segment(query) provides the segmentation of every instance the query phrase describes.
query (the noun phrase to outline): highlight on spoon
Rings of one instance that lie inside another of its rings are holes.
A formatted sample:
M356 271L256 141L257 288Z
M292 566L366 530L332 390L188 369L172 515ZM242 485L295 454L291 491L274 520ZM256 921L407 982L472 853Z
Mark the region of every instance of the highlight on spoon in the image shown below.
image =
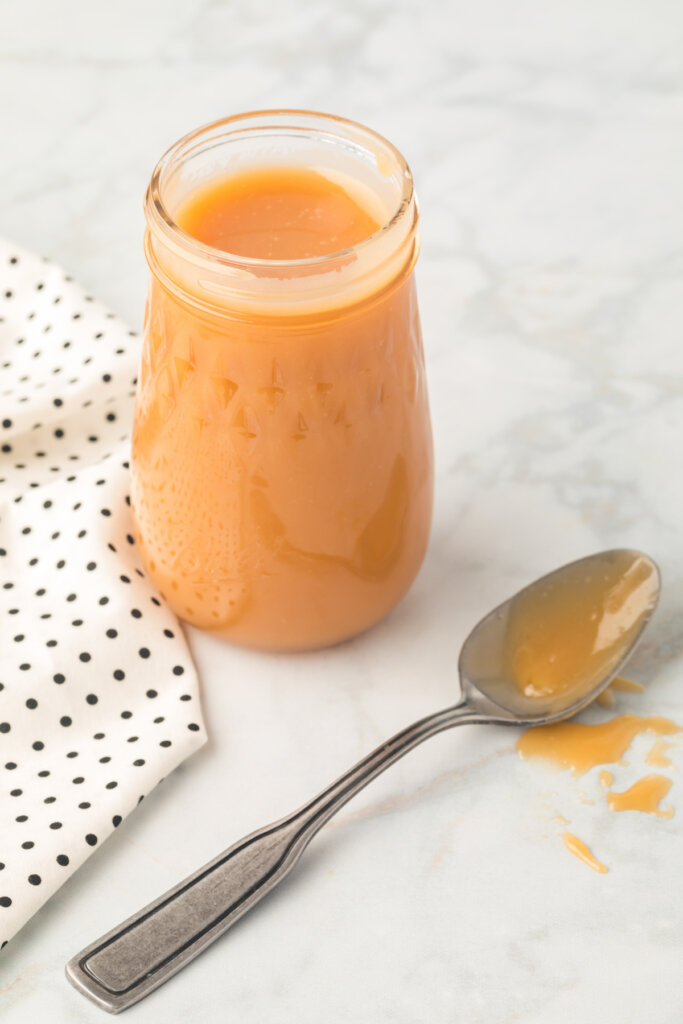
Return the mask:
M461 652L461 674L498 705L528 720L576 712L608 684L632 652L656 608L660 589L660 574L654 561L640 551L617 549L593 555L564 566L534 582L491 613L472 631Z

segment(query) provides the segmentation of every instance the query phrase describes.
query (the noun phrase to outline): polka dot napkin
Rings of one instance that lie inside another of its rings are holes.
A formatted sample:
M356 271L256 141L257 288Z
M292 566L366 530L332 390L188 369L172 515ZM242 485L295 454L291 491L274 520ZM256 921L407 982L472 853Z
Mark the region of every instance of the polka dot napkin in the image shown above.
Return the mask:
M139 346L136 336L53 265L0 241L0 946L6 942L161 779L205 741L196 676L183 635L144 575L133 540L128 493L129 443Z

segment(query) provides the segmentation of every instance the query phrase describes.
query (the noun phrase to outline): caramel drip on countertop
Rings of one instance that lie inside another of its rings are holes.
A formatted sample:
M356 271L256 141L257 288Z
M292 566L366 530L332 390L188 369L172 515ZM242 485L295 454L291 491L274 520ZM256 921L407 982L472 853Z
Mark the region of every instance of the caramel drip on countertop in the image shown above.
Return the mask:
M679 726L667 718L656 716L643 717L634 715L621 715L601 724L592 725L566 722L532 728L526 731L518 740L517 751L522 758L540 758L548 760L561 769L569 769L578 777L597 765L619 762L636 735L647 732L663 735L671 735L681 731Z
M673 782L664 776L657 774L650 774L635 782L632 786L622 793L612 791L607 794L607 804L611 811L623 811L632 810L650 814L662 818L668 819L672 818L674 813L671 807L660 809L659 804L669 791Z
M650 765L658 767L672 767L671 759L666 755L666 751L673 745L662 739L656 740L651 749L646 756L645 760Z
M582 841L572 834L565 831L561 834L566 847L571 853L594 870L600 873L606 873L609 871L608 867L596 859L587 846Z

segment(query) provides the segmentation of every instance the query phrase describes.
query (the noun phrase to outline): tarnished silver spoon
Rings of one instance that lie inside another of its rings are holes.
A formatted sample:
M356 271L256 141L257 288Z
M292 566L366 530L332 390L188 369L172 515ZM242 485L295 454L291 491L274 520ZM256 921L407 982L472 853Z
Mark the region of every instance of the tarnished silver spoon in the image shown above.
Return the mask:
M84 949L67 964L66 973L72 984L100 1007L114 1014L132 1005L161 985L226 931L289 873L313 837L332 816L380 773L424 740L450 727L468 723L545 724L574 715L596 698L628 659L651 618L659 597L660 577L656 564L642 552L614 549L573 562L532 583L479 622L465 641L458 660L462 694L459 703L410 725L376 749L296 812L247 836L133 916Z

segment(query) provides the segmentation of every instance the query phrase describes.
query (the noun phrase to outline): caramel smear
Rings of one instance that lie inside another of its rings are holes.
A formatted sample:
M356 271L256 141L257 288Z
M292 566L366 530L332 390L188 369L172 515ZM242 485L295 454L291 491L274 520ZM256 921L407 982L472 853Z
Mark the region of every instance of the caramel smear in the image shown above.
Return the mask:
M606 788L613 784L614 778L613 774L609 771L605 769L602 769L599 775L599 779L600 785Z
M666 777L658 774L651 774L637 781L628 789L620 794L612 791L607 794L607 804L611 811L624 811L631 810L638 811L666 819L672 818L674 813L673 808L669 807L659 809L659 803L668 793L673 782Z
M671 735L682 731L677 724L664 717L652 716L620 715L604 723L593 725L565 722L528 729L518 740L517 751L521 758L541 758L549 761L562 770L571 770L576 777L582 775L597 765L619 762L637 734L649 732L661 735Z
M566 831L561 834L566 847L571 853L594 870L600 873L606 873L609 871L608 867L596 859L587 846L579 839L574 835Z
M671 748L672 744L662 739L657 739L645 759L647 764L657 767L672 767L672 760L666 755L666 751Z

